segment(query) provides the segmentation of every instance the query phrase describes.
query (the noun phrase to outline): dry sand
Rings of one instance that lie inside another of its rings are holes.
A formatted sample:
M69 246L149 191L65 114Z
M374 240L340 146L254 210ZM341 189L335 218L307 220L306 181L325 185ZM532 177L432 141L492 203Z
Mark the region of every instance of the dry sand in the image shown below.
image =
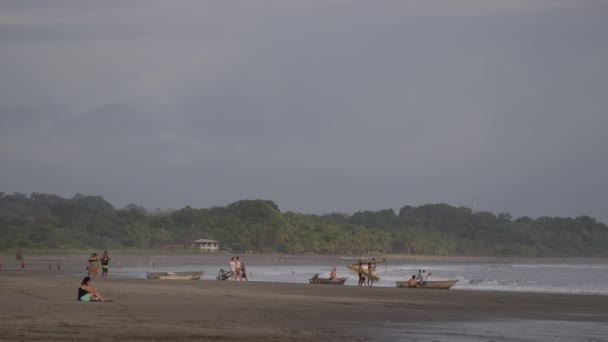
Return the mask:
M93 285L112 303L85 303L76 300L77 289L82 277L65 274L1 270L0 275L0 341L206 341L483 341L608 341L608 296L539 294L384 288L257 282L143 280L112 278L106 281L96 280Z

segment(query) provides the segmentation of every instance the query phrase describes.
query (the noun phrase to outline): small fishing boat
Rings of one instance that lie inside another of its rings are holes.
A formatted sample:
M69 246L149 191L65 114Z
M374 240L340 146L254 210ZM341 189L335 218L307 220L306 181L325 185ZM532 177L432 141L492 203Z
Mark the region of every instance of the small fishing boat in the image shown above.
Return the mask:
M327 278L319 278L318 274L316 274L310 279L309 280L310 284L318 284L339 285L343 285L347 279L346 277L333 279Z
M449 289L455 284L459 281L457 280L448 280L444 281L426 281L423 285L419 285L415 288L432 289ZM397 281L396 283L396 287L401 288L409 288L408 283L408 281Z
M171 280L199 280L201 276L202 276L204 272L159 272L155 273L151 272L147 272L147 279Z

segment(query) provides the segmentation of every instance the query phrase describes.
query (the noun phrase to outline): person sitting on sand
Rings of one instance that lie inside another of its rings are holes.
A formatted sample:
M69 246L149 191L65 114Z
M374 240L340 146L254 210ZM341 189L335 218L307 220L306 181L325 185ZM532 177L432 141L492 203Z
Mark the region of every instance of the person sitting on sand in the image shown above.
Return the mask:
M91 279L90 277L86 276L81 283L80 287L78 289L78 295L77 299L81 301L89 302L90 301L104 301L104 300L95 288L90 285Z
M417 288L418 286L417 282L416 281L416 276L414 275L413 274L411 279L409 279L408 283L408 287L413 288Z

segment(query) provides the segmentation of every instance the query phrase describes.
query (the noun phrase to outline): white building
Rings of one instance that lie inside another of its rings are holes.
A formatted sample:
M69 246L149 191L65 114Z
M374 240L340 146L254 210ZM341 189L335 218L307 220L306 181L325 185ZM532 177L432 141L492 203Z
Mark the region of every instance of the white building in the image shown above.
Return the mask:
M194 241L194 244L202 251L209 251L214 252L219 250L219 241L212 240L206 239L198 239Z

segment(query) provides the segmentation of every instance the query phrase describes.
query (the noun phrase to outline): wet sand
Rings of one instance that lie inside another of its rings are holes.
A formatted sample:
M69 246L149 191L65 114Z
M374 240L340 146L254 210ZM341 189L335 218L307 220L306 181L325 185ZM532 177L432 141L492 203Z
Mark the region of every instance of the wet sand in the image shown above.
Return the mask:
M4 270L0 271L0 341L116 341L206 341L468 341L608 341L608 296L541 294L358 287L259 282L199 281L173 281L112 278L106 281L96 280L93 285L112 303L84 303L76 300L77 288L83 278L69 273Z

